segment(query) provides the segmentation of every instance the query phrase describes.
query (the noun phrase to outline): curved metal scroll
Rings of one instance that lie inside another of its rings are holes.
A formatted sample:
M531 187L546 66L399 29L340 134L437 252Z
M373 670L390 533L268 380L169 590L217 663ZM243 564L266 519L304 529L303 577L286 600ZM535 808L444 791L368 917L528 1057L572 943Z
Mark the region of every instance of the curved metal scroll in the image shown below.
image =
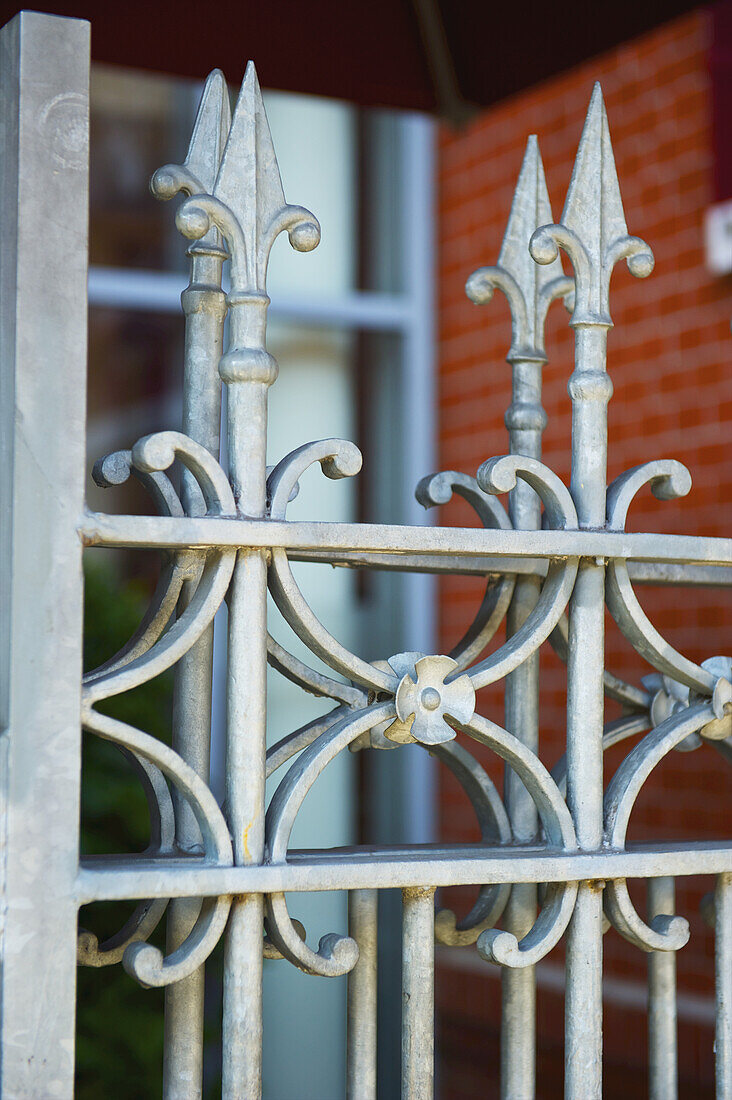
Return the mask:
M605 798L605 822L607 843L614 848L624 848L630 815L635 802L646 780L659 762L688 736L697 732L716 717L711 704L701 703L674 714L651 731L627 756L609 784ZM606 915L616 929L633 944L645 951L660 950L679 950L689 939L689 925L685 918L671 915L656 916L649 926L638 914L630 898L625 878L608 882L605 889L604 902Z
M461 727L469 735L492 750L513 768L524 784L535 804L550 844L566 851L576 850L577 843L571 815L553 779L538 758L517 739L499 726L478 715L474 715L470 722ZM554 947L564 933L573 912L578 883L552 883L547 887L544 904L532 928L520 941L509 931L491 930L483 932L478 940L478 951L486 960L514 968L534 965Z
M520 665L543 643L555 627L568 602L573 588L578 566L576 557L563 560L550 562L539 600L522 625L502 647L466 672L477 690L501 679ZM536 491L543 503L549 526L553 529L574 529L579 525L570 493L558 477L547 467L537 460L515 455L509 455L492 459L482 464L477 473L478 485L488 493L508 492L515 487L517 476L525 481Z
M476 813L483 843L493 845L507 845L512 839L511 827L505 809L495 786L483 768L465 748L454 740L430 747L429 751L450 769L467 794ZM491 927L500 919L510 896L510 884L488 884L481 887L476 902L466 916L458 920L454 912L448 909L437 910L435 921L435 937L441 943L453 946L465 946L476 942L482 932Z
M273 548L269 576L270 591L282 615L308 648L332 668L349 679L377 691L395 692L397 684L396 676L378 668L349 651L319 622L303 596L294 578L286 552L281 548ZM311 443L296 449L280 461L269 476L268 483L272 519L284 519L292 490L303 474L312 464L319 462L324 474L332 480L353 476L359 472L362 463L361 454L355 445L345 440L329 439Z
M355 739L379 723L396 718L395 705L392 701L375 705L340 720L319 736L315 742L305 749L283 778L270 801L265 824L268 859L270 863L285 863L289 839L298 812L309 790L329 763ZM268 937L281 954L300 969L309 974L325 976L340 976L350 971L358 960L358 946L353 939L333 933L322 936L316 953L302 941L289 915L284 892L266 896L266 926Z
M320 697L331 698L351 707L360 707L368 704L368 693L355 685L342 683L312 668L288 651L268 633L267 640L267 656L268 664L285 678L300 687L308 693Z
M83 684L90 684L104 675L126 665L150 649L163 633L175 611L184 582L188 580L197 581L202 568L201 555L191 551L180 551L172 555L163 551L163 564L156 588L146 611L137 629L127 642L110 659L84 675ZM124 484L132 474L149 492L160 514L181 517L185 514L182 504L169 478L163 472L138 470L133 463L131 450L122 450L106 455L95 464L91 475L98 486L105 488Z
M196 773L172 749L155 738L127 724L103 715L86 706L82 710L82 726L104 739L121 746L154 764L179 790L191 807L203 837L205 859L219 866L232 866L233 852L227 825L213 794ZM170 956L164 957L161 951L148 943L134 942L124 948L122 959L124 969L144 986L164 986L188 976L202 964L214 948L224 930L232 898L225 896L204 899L199 917L187 938Z
M342 719L353 712L349 707L342 705L325 715L315 719L284 737L273 746L266 751L266 777L268 778L291 758L313 743L316 739L336 722Z
M225 595L233 570L236 554L235 548L205 551L205 564L194 594L183 612L164 634L146 649L121 666L117 665L92 676L84 686L84 699L89 703L127 691L155 677L178 661L195 643L212 620ZM208 516L235 514L235 505L228 479L219 465L206 449L178 432L164 432L142 438L131 451L132 466L143 472L153 473L165 470L178 458L195 478L201 490Z
M129 664L150 649L161 636L174 614L184 581L199 582L203 566L200 554L184 550L171 555L163 551L163 565L154 594L137 629L124 645L108 661L83 675L82 684L86 686ZM157 898L140 902L121 929L101 944L93 932L81 927L77 938L77 964L98 967L119 963L130 943L146 941L159 923L167 907L168 899ZM97 461L92 472L95 483L104 488L123 484L133 475L150 494L160 514L182 517L184 509L170 480L164 472L136 469L130 450L121 450L109 454ZM146 853L152 856L172 851L175 831L174 809L166 781L154 764L117 745L118 749L128 760L138 774L147 800L150 819L150 842Z
M712 695L715 679L711 673L683 656L662 637L648 619L633 590L625 560L611 560L608 564L606 594L608 608L623 633L639 653L658 670L703 695ZM607 504L608 526L614 530L624 530L628 509L634 497L643 486L650 484L653 494L662 501L685 496L691 488L691 477L685 466L675 460L658 460L638 466L617 478L608 489Z
M89 930L80 927L77 939L77 963L84 966L99 967L115 964L121 961L127 946L134 942L146 941L160 922L168 903L168 898L155 898L139 903L121 929L100 944L97 936ZM150 820L150 840L144 855L151 857L171 853L174 847L175 831L175 821L173 804L166 781L159 769L149 761L118 745L119 750L138 773L147 801Z
M472 506L486 528L509 530L512 526L506 511L493 496L484 492L479 486L475 478L456 471L445 471L423 478L418 484L415 495L418 501L426 508L447 504L455 492ZM515 585L515 574L508 574L501 577L497 582L488 580L481 605L472 623L464 635L447 655L457 661L458 667L461 671L479 657L496 632L508 609Z

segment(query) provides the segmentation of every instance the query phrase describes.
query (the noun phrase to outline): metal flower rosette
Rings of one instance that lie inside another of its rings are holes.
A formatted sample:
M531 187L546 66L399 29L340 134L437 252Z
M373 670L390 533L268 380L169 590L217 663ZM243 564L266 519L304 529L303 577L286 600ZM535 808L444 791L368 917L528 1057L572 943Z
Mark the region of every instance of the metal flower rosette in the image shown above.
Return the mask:
M511 453L484 462L475 474L449 471L426 476L415 491L427 509L460 495L477 511L479 528L290 521L286 510L303 474L316 463L331 480L358 475L362 458L354 444L337 438L311 442L266 468L268 389L277 380L277 363L266 350L267 266L272 243L285 230L293 247L306 253L320 242L315 215L285 201L255 71L250 64L231 120L223 76L215 71L206 84L187 159L157 171L150 186L160 200L182 196L174 219L189 248L191 281L182 298L186 329L183 433L163 430L97 462L93 476L103 486L136 477L150 492L159 516L86 515L86 544L159 549L165 558L157 590L139 631L113 659L84 678L84 728L124 749L136 764L151 807L152 839L144 860L95 861L82 871L84 899L137 898L137 909L113 941L80 932L79 962L96 966L119 962L144 986L170 986L168 1006L196 1013L204 962L226 930L224 1002L224 1095L254 1097L261 1091L261 958L282 958L313 976L349 975L348 1096L375 1096L375 914L378 889L403 889L403 1096L432 1095L434 939L454 947L475 944L481 957L504 968L504 1009L521 1022L504 1039L505 1072L520 1096L533 1090L533 1070L525 1055L533 1028L532 969L567 933L567 1096L600 1096L602 935L608 924L642 950L672 956L689 939L688 921L673 912L673 877L701 873L716 875L717 952L729 952L732 935L732 849L729 843L627 847L629 816L647 778L672 749L707 746L732 760L732 662L714 654L699 666L672 647L648 620L633 586L634 571L698 578L729 585L730 540L626 532L626 516L637 493L647 487L663 501L689 493L690 473L672 459L646 463L607 483L607 406L613 392L606 363L610 273L621 259L639 279L652 274L651 248L627 231L600 88L594 90L561 220L554 224L537 142L530 137L497 266L481 268L468 279L467 294L480 305L500 289L511 307L513 398L506 416ZM394 749L418 743L454 774L474 808L483 838L480 845L290 854L287 846L300 806L320 774L344 751ZM318 620L299 587L290 564L315 552L319 560L483 574L487 587L474 621L450 654L399 653L371 663L350 650ZM575 366L568 385L572 408L572 468L569 488L541 461L543 336L546 311L561 298L575 334ZM144 683L176 665L174 747L98 711L99 702ZM538 755L538 651L548 640L568 664L566 755L550 774ZM220 807L207 784L213 618L225 598L229 608L225 805ZM335 709L266 750L266 662L307 692L333 700ZM349 890L352 933L327 932L316 947L290 914L286 892ZM604 668L604 607L650 668L641 685L627 684ZM325 675L286 650L267 633L267 591L294 633L334 674ZM718 1075L729 1074L731 975L720 966L717 1061ZM433 910L436 887L475 884L481 891L469 915ZM627 891L628 877L665 884L662 907L641 916ZM506 728L477 713L476 692L505 679ZM503 798L469 749L476 741L508 765ZM627 737L637 740L603 790L603 750ZM218 463L221 387L226 387L228 473ZM169 953L147 942L167 908ZM604 694L622 702L625 716L604 727ZM283 775L267 806L264 780L277 770ZM505 618L506 641L489 647ZM181 465L179 491L168 472Z

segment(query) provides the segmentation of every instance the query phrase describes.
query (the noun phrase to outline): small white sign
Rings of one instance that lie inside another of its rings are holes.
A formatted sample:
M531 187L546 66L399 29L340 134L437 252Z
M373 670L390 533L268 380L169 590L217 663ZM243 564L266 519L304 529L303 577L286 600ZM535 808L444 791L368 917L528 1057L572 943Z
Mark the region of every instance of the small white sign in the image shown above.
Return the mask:
M732 199L709 207L705 214L705 240L706 262L708 268L714 275L723 275L732 272Z

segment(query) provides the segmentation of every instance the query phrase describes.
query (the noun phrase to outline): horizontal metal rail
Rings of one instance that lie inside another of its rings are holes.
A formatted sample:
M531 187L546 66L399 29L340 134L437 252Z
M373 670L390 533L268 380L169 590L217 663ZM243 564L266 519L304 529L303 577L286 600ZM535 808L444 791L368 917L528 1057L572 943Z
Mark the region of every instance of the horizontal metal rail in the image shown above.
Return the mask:
M454 575L499 576L511 573L544 577L547 570L546 559L517 558L471 557L453 556L448 562L428 555L413 554L405 561L404 555L372 552L343 552L334 557L333 553L303 550L287 554L291 561L320 562L341 568L369 568L386 571L442 573ZM653 586L732 587L732 565L714 565L660 564L652 562L630 562L629 575L632 583Z
M630 847L624 850L563 852L532 847L505 849L479 849L463 846L347 850L335 848L329 852L290 852L287 863L222 867L191 859L145 859L102 857L83 861L77 881L77 900L80 905L94 901L168 897L236 895L240 894L417 887L426 882L438 887L491 883L569 882L716 874L732 871L732 842Z
M732 539L648 533L631 533L598 529L528 531L333 523L312 521L257 520L222 517L181 518L165 516L134 516L87 513L79 528L84 545L97 546L167 549L231 547L251 549L275 548L340 552L344 549L376 551L388 544L393 554L452 555L509 557L522 556L558 559L589 558L723 566L732 566Z

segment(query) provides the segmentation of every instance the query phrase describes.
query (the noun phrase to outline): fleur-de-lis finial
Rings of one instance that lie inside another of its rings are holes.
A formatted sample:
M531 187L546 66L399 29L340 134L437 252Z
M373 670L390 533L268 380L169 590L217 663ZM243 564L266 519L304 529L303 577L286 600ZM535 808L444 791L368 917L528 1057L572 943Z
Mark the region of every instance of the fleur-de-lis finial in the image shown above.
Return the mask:
M287 231L293 247L299 251L311 251L320 241L320 226L313 214L303 208L286 203L255 67L251 61L247 67L218 174L211 194L191 196L178 210L177 223L182 233L192 239L203 237L213 223L228 242L232 258L231 271L232 292L228 303L233 306L236 293L265 295L267 264L271 247L279 232Z
M552 220L552 213L537 138L531 134L528 141L497 266L480 268L471 275L466 284L466 293L477 305L489 301L495 288L501 289L509 301L512 319L512 344L507 358L510 363L519 360L545 361L544 326L547 310L552 301L571 292L572 280L564 275L559 255L547 266L537 266L529 251L529 241L536 228Z
M539 227L531 238L530 253L539 264L554 264L560 247L567 253L574 267L576 285L575 306L571 322L574 326L588 324L612 326L609 308L609 285L613 266L624 257L633 276L644 278L653 271L654 259L650 248L642 239L628 235L615 165L606 112L600 85L595 83L560 224Z
M222 70L215 69L208 75L196 117L186 158L182 165L169 164L157 170L153 176L150 185L152 193L159 199L169 200L182 191L189 195L210 193L214 186L230 127L231 117L228 89Z

